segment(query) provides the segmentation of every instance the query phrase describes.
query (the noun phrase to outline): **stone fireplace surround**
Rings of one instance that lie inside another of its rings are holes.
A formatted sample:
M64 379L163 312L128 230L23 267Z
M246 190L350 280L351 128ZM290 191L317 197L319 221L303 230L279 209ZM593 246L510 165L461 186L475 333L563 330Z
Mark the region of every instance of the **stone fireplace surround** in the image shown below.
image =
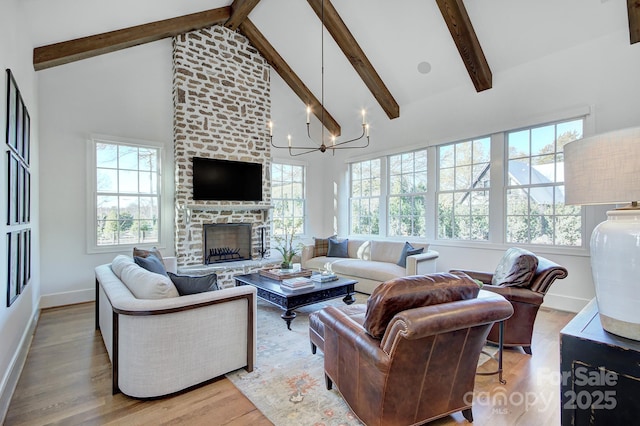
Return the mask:
M174 154L175 158L175 250L178 261L179 272L191 273L216 271L220 287L234 286L233 275L251 272L265 265L260 254L262 237L268 250L270 232L269 213L271 198L271 181L270 177L271 157L267 124L270 118L270 67L245 37L222 26L216 26L175 36L173 42ZM263 201L258 203L211 201L194 201L192 197L192 160L193 156L263 163ZM251 260L219 263L214 265L203 265L203 236L204 224L219 224L242 223L251 225ZM267 230L263 237L261 229Z

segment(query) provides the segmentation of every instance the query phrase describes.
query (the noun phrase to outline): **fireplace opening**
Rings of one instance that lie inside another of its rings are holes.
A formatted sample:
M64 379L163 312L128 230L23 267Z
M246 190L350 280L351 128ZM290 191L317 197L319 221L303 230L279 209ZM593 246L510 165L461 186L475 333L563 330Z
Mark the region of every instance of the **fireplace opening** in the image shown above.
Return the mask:
M204 241L203 252L204 264L247 260L251 260L252 239L251 224L241 223L228 223L224 224L203 224Z

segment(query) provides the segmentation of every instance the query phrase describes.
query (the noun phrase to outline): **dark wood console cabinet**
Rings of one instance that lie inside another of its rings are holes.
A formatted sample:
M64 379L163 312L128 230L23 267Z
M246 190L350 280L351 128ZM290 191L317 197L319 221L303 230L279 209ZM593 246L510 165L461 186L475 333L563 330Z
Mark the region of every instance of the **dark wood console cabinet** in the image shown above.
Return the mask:
M640 423L640 342L620 337L607 332L601 327L596 300L594 299L561 331L560 340L561 374L561 425L628 425Z

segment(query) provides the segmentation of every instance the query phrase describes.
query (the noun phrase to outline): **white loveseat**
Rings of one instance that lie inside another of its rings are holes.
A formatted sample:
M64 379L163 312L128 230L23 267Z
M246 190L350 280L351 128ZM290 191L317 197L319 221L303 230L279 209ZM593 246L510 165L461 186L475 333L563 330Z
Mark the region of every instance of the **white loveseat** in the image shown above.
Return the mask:
M406 267L397 265L406 242L400 241L388 241L353 239L347 239L348 257L344 258L338 257L316 256L316 245L308 245L303 248L301 255L302 267L314 270L323 269L326 263L331 263L333 272L342 277L354 279L358 281L355 287L356 291L370 295L376 287L382 283L391 279L404 276L428 274L436 272L436 261L439 255L437 251L428 250L428 244L410 242L414 248L424 248L424 253L407 256L406 261Z
M118 392L137 398L151 398L175 393L240 368L252 371L256 355L256 289L250 286L245 286L182 296L157 299L137 299L112 270L111 264L95 267L96 283L96 329L100 329L112 366L112 389L114 394ZM169 272L175 272L175 259L165 258L164 262Z

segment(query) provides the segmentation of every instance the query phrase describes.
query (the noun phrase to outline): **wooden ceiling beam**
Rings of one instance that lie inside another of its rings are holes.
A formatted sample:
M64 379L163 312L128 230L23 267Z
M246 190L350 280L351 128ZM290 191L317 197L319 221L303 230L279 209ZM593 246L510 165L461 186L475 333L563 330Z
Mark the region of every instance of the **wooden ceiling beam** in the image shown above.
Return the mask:
M630 43L632 44L636 43L640 41L640 0L627 0L628 15L630 36Z
M275 49L249 19L246 19L240 24L239 29L242 34L248 38L251 43L260 53L271 66L283 79L302 101L305 104L311 107L313 114L322 122L324 115L324 126L332 135L337 136L341 135L341 130L340 126L337 122L324 108L320 102L307 87Z
M35 48L33 54L34 67L36 71L80 60L142 44L151 42L195 30L227 22L231 16L231 7L224 7L201 12L104 33L85 37Z
M322 19L322 3L324 2L324 25L359 75L390 119L398 118L400 114L399 106L388 89L347 27L330 1L330 0L308 0L308 2L320 19Z
M248 18L249 13L253 10L260 0L234 0L231 6L231 16L229 19L224 25L228 28L235 31L244 20Z
M472 24L462 0L436 0L444 19L477 92L492 88L492 73L489 66L475 32Z

